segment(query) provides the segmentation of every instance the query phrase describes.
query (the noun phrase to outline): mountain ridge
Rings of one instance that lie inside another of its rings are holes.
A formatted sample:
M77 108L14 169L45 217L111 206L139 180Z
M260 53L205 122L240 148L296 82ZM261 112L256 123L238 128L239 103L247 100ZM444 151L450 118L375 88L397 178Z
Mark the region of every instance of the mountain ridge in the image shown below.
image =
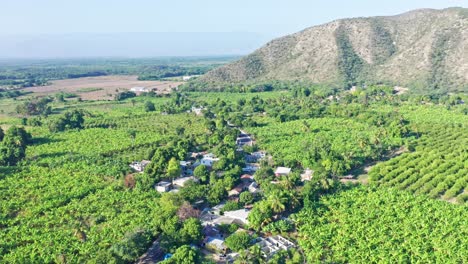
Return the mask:
M321 25L310 27L296 33L275 39L239 60L208 72L197 81L216 86L225 83L235 83L271 80L307 80L313 82L347 86L363 83L382 83L412 87L423 90L434 89L453 91L468 91L468 8L448 8L443 10L431 9L419 9L392 16L364 17L335 20Z

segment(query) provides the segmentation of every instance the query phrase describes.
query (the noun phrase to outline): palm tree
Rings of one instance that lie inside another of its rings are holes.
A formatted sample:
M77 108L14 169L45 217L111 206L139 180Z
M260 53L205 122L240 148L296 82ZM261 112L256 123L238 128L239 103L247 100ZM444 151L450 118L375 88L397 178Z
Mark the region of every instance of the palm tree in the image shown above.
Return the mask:
M273 193L267 199L271 209L272 209L272 211L278 214L279 213L283 212L285 209L285 204L286 200L284 196L283 198L279 193Z

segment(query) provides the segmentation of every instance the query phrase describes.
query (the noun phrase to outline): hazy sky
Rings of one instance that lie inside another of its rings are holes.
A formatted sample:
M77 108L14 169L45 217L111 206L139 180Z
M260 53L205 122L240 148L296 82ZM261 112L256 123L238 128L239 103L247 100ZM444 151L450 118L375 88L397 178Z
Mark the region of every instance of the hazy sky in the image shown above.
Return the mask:
M468 0L274 0L83 0L0 0L0 57L52 57L75 56L137 56L243 54L250 52L273 38L299 31L307 27L328 22L335 19L362 16L394 15L418 8L443 8L453 6L468 7ZM142 33L145 32L169 32L177 35L159 34L136 35L127 33ZM203 32L211 34L192 34ZM146 45L139 48L137 44Z

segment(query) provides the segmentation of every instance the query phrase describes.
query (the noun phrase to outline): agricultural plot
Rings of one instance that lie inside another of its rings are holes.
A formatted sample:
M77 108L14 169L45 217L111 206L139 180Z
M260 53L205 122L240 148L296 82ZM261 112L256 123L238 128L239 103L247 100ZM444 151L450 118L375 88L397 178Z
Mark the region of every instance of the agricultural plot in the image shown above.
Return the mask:
M256 128L250 128L248 131L254 134L258 144L272 154L274 159L277 163L292 166L300 165L304 168L309 167L313 167L318 163L336 175L341 175L354 167L362 164L367 160L377 158L385 152L402 144L403 139L395 135L391 135L389 131L383 128L355 121L350 119L338 118L327 118L321 118L293 121L282 123L272 122L265 126Z
M309 263L407 263L464 263L468 261L468 211L466 206L450 204L442 201L433 200L423 196L416 196L399 190L380 187L375 189L367 187L355 187L350 190L341 191L332 195L322 197L319 202L312 204L294 217L299 226L299 242L306 256Z
M33 92L33 95L39 96L43 96L61 92L70 93L75 93L84 100L112 100L117 91L125 91L130 89L133 87L144 87L148 89L154 89L158 91L158 93L168 93L172 90L170 89L178 87L183 82L159 81L139 81L137 76L111 76L89 77L51 81L52 85L30 87L24 88L24 91L29 92Z
M446 200L455 201L462 203L468 201L468 129L460 125L453 125L451 126L434 126L421 129L423 136L414 142L414 151L402 155L385 162L377 164L369 173L369 177L370 181L378 185L392 187L413 192L417 194L424 194L434 198L441 198Z
M118 115L105 118L98 115L85 121L86 129L65 131L61 133L50 133L46 127L30 127L35 142L27 150L26 158L20 167L9 171L7 175L0 174L0 190L2 202L0 206L0 224L2 231L0 238L0 262L11 263L40 263L65 262L70 263L97 262L106 263L115 258L109 249L123 239L126 234L140 230L153 230L155 236L162 220L158 203L159 195L153 191L130 190L124 187L122 179L129 171L129 162L146 156L148 148L164 145L168 139L175 136L177 127L183 126L186 134L200 135L204 133L203 127L195 115L182 114L167 116L154 113L141 113L135 117ZM134 141L129 134L129 130L135 132Z

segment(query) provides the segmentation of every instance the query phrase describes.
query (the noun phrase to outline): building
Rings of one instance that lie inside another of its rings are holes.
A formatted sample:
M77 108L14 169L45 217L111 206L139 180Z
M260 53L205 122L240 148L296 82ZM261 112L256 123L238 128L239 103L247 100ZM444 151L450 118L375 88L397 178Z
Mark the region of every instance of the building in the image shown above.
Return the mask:
M204 115L203 114L203 112L202 111L206 108L200 107L195 107L195 106L191 108L191 111L197 115L198 116Z
M136 92L134 93L139 94L146 92L150 92L151 90L145 87L133 87L129 90L132 92Z
M229 196L237 196L242 192L248 188L249 184L243 182L236 186L231 190L228 193Z
M213 237L209 236L204 239L204 243L205 247L213 251L218 252L224 252L228 249L227 248L224 244L224 239L223 239L219 237Z
M256 172L259 168L258 164L252 163L247 163L243 169L242 167L242 170L243 172L252 173Z
M248 174L243 174L240 178L242 182L244 182L248 183L253 181L254 179L254 177L252 175Z
M214 162L219 161L219 158L216 158L214 154L212 153L208 153L207 155L206 153L200 161L200 164L203 165L210 167L212 167L214 163Z
M238 223L242 225L247 225L248 223L248 216L250 212L249 210L245 209L239 209L241 210L229 211L224 212L224 217L230 218L233 219L233 223Z
M290 241L279 235L274 236L266 238L258 238L259 242L256 244L260 246L263 256L268 259L276 253L281 250L287 250L291 248L295 247L295 244Z
M301 181L310 181L312 178L314 171L308 168L303 172L305 173L301 174Z
M260 190L260 189L257 183L256 182L252 182L247 188L250 193L255 194L261 191Z
M243 146L248 145L246 146L251 146L253 142L252 141L250 137L244 137L240 138L237 138L236 140L236 144L239 146Z
M145 167L151 162L147 160L143 160L140 162L132 162L129 166L135 170L135 171L139 172L143 172L145 168Z
M173 183L174 187L180 187L180 188L184 187L187 183L187 182L192 181L196 182L198 181L195 177L191 176L187 176L189 177L181 177L174 180Z
M258 152L254 152L249 155L246 155L246 161L254 163L259 161L260 160L264 159L266 156L266 152L262 151L256 151Z
M277 169L275 171L275 175L278 176L286 176L290 174L291 170L291 168L283 167L277 167Z
M156 192L157 191L161 193L166 192L167 192L171 189L171 185L173 185L169 182L163 181L160 182L155 185Z
M180 166L183 174L186 175L192 175L193 173L192 166L192 162L188 161L180 161Z

